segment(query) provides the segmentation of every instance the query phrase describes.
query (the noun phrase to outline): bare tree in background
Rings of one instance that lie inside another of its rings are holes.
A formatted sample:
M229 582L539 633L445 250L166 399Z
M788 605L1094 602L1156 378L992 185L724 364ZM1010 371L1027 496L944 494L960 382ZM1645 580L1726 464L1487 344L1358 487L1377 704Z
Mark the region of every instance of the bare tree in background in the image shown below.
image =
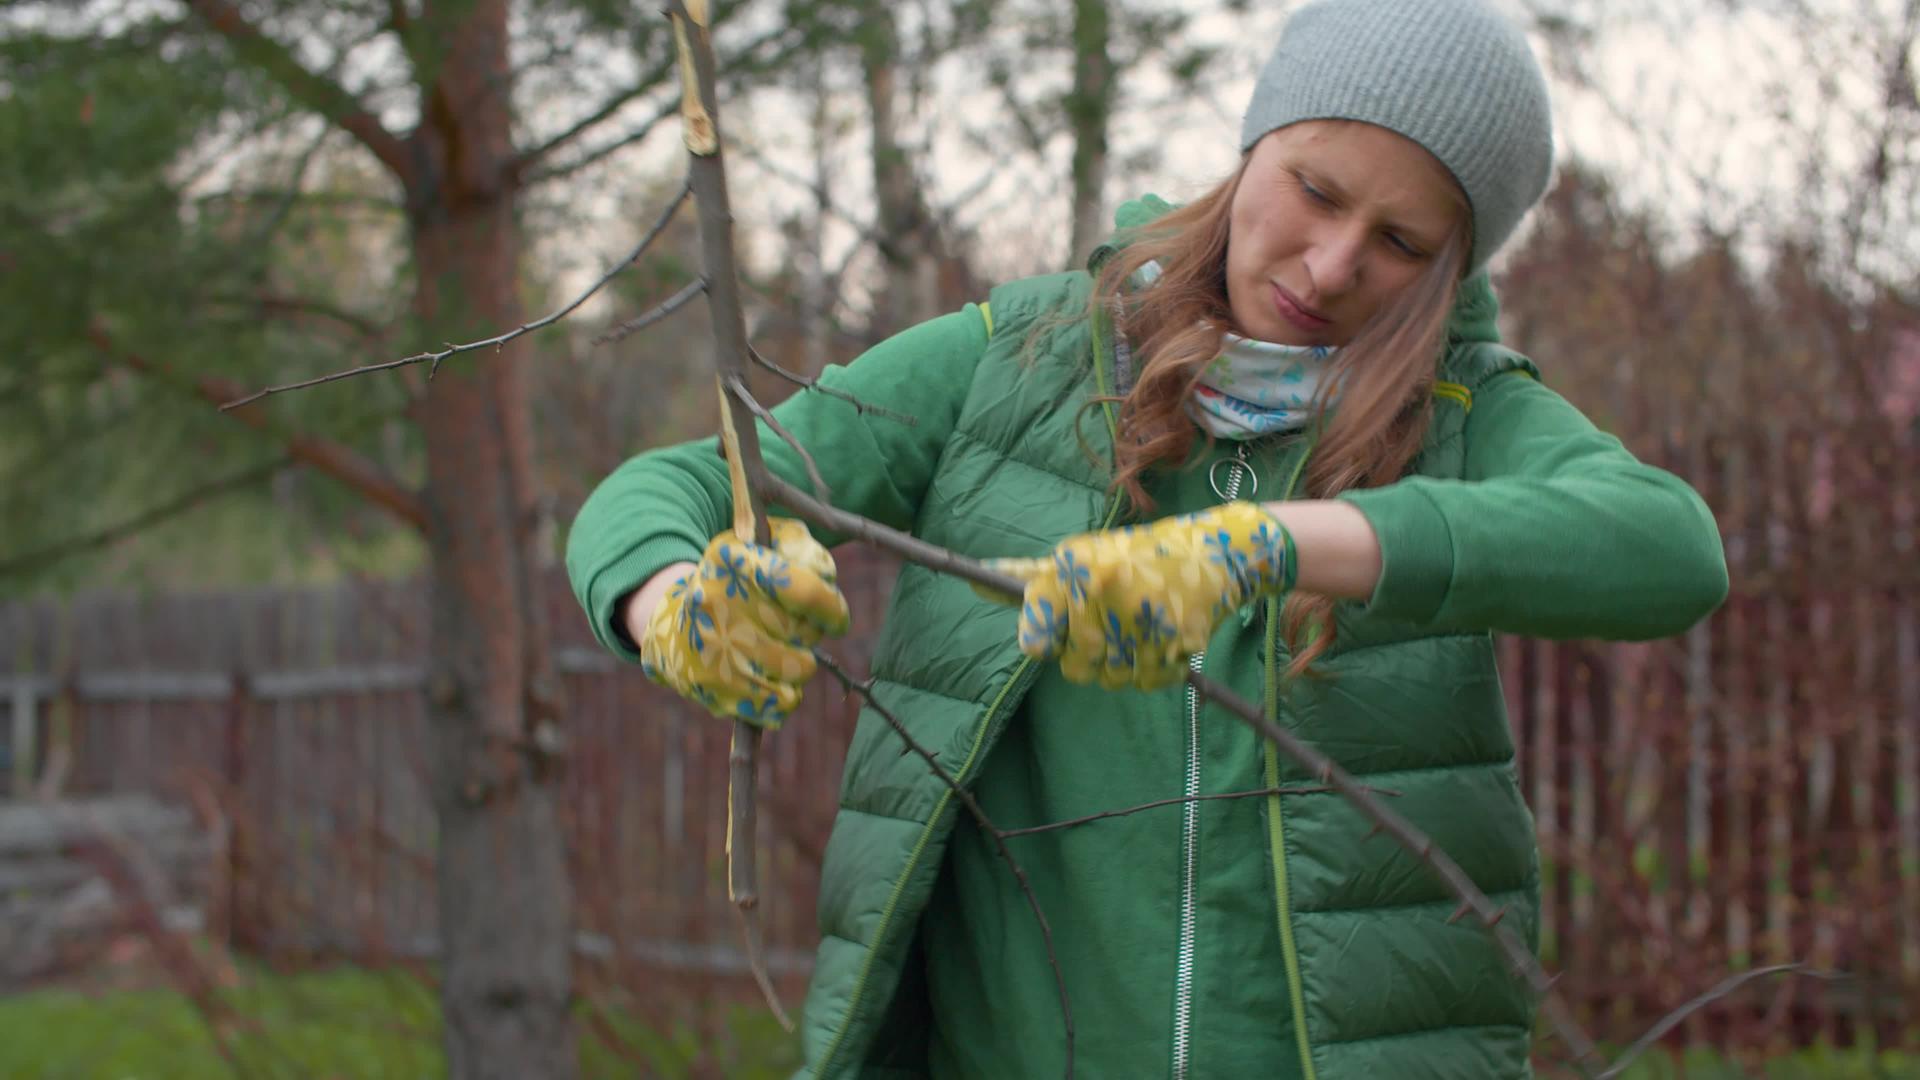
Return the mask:
M1107 0L1074 0L1073 49L1073 86L1064 104L1072 140L1072 224L1067 265L1081 265L1106 233L1105 189L1108 172L1108 129L1115 99L1115 66L1110 53L1110 15Z
M869 116L872 176L876 199L876 235L881 259L876 310L869 333L877 340L940 313L938 277L943 242L902 136L904 119L900 92L903 75L903 50L893 4L885 0L859 0L860 28L856 31Z
M1566 174L1542 224L1549 229L1593 230L1585 245L1611 265L1560 267L1630 296L1616 296L1643 339L1665 329L1675 359L1656 367L1623 366L1612 373L1614 412L1634 381L1670 382L1675 364L1690 368L1690 384L1647 387L1655 400L1702 402L1757 416L1797 397L1841 424L1884 423L1877 402L1903 374L1900 338L1920 324L1920 0L1789 0L1785 3L1733 0L1699 12L1648 2L1609 5L1604 12L1554 0L1527 3L1567 102L1595 106L1625 159L1612 180L1577 162ZM1680 44L1699 31L1712 35L1714 52L1702 60L1738 70L1736 84L1724 87L1644 56L1634 62L1632 83L1622 78L1623 42L1654 32ZM1796 352L1762 361L1783 339L1755 340L1752 330L1776 310L1793 310ZM1567 281L1541 268L1525 274L1527 290L1566 291ZM1677 292L1661 281L1660 262L1676 264L1688 284ZM1591 296L1568 303L1606 307ZM1525 306L1532 298L1516 292L1509 301Z
M140 131L142 94L113 81L149 48L206 78L191 90L207 119L178 142L218 144L237 128L242 149L299 120L373 164L399 213L403 273L394 311L339 317L380 341L384 319L397 317L413 340L453 341L525 323L519 282L529 243L520 220L527 192L592 168L640 141L674 106L671 38L656 12L619 13L597 3L555 4L536 19L508 0L395 0L376 6L181 0L110 18L51 7L20 12L2 61L9 88L58 100L74 81L97 80L107 133L118 139ZM430 786L436 820L441 1002L449 1073L456 1077L571 1077L578 1067L573 1027L572 898L558 798L565 765L564 711L538 579L547 502L537 476L524 347L503 335L481 356L388 380L418 440L411 478L358 445L364 426L351 407L335 407L330 432L307 431L275 401L228 412L288 461L324 476L420 538L428 555ZM184 213L172 147L161 147L120 176L81 159L70 172L9 192L31 211L8 215L7 230L60 230L4 247L36 261L29 277L70 270L50 263L97 218L103 231L72 258L154 257L145 279L127 284L85 266L19 350L49 384L133 384L151 409L180 402L203 417L247 384L283 377L288 358L263 349L212 286L274 241L289 209L307 199L303 167L256 218ZM776 23L738 50L735 73L794 51L793 35ZM254 320L340 310L326 296L263 299ZM82 125L71 141L87 147L97 97L89 91L74 110L46 122ZM6 401L86 409L91 401L19 395L11 385ZM61 207L93 204L92 183L105 184L108 214L73 215ZM181 447L161 442L140 449L155 460L183 460ZM162 236L171 249L133 248L129 237ZM169 75L165 62L141 73L158 85ZM528 107L554 99L572 102L563 112ZM97 370L71 359L84 350Z

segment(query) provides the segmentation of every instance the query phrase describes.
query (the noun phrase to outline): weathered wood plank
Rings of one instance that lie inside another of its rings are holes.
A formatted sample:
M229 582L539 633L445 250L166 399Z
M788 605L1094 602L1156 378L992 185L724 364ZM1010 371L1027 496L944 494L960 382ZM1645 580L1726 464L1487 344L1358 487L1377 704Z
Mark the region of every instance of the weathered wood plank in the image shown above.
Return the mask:
M163 837L193 835L196 827L188 810L144 795L125 795L75 801L0 803L0 860L60 854L83 844L105 838L147 845L160 842Z

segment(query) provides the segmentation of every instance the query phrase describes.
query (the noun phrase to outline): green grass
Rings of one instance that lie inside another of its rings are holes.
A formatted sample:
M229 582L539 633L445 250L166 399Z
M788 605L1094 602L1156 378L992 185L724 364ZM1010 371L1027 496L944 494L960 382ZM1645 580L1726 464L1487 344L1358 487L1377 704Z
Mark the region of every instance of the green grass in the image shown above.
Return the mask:
M345 970L288 977L264 977L220 993L235 1019L225 1033L226 1056L204 1018L183 995L167 990L121 991L95 995L68 991L45 991L0 999L0 1077L57 1080L196 1080L221 1076L386 1078L444 1076L444 1065L436 1043L437 1007L427 989L407 975Z
M1894 1051L1875 1053L1865 1050L1816 1046L1751 1067L1742 1067L1711 1051L1687 1050L1677 1061L1663 1052L1637 1060L1624 1075L1624 1080L1915 1080L1920 1077L1920 1056Z
M292 975L257 974L244 986L222 991L222 1002L237 1020L227 1026L224 1057L201 1015L180 995L164 989L93 994L49 990L0 999L0 1078L11 1080L378 1080L444 1077L436 1002L429 987L404 973L345 969ZM1706 1051L1690 1051L1677 1062L1662 1052L1639 1060L1625 1075L1628 1080L1920 1080L1920 1055L1812 1047L1749 1069ZM648 1024L632 1011L591 1004L580 1011L582 1075L589 1078L645 1076L673 1080L687 1076L700 1056L701 1037L689 1027ZM712 1072L737 1080L782 1080L799 1065L796 1046L763 1009L736 1008L720 1017L721 1037L706 1048L705 1063Z
M343 969L294 975L259 974L243 986L220 992L222 1002L236 1019L225 1027L225 1054L202 1016L181 994L165 990L118 991L98 994L51 990L0 998L0 1076L8 1080L313 1080L384 1080L445 1077L437 1004L430 989L406 973ZM590 1024L583 1008L580 1028L583 1077L684 1077L700 1057L698 1035L684 1027L659 1028L628 1015L599 1011L600 1024ZM707 1049L706 1062L721 1074L746 1080L782 1080L798 1066L797 1046L763 1010L735 1009L723 1016L724 1037Z

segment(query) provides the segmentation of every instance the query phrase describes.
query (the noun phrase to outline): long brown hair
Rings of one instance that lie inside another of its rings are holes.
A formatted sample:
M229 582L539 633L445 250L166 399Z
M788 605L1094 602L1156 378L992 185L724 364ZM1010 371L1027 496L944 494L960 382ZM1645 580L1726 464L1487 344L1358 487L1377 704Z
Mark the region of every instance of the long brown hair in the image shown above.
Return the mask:
M1188 464L1199 430L1186 413L1186 402L1204 370L1219 354L1223 335L1232 324L1225 277L1231 208L1249 157L1244 154L1238 170L1206 195L1155 220L1105 261L1097 276L1088 315L1118 311L1117 326L1142 362L1132 386L1119 401L1114 483L1142 514L1154 507L1141 479L1150 468ZM1313 405L1313 441L1303 479L1306 496L1325 499L1345 490L1386 485L1401 475L1420 448L1430 417L1431 393L1466 255L1465 196L1458 192L1462 217L1426 272L1337 351ZM1286 601L1281 628L1294 655L1287 677L1299 675L1334 643L1333 599L1296 591ZM1133 293L1126 283L1150 260L1162 271L1150 287ZM1339 408L1329 409L1326 391L1339 387Z

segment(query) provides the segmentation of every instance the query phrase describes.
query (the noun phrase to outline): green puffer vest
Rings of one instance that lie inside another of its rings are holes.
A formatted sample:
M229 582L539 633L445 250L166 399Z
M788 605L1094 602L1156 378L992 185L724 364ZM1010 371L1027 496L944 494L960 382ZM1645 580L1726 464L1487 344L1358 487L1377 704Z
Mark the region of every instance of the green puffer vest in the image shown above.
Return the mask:
M1275 909L1286 948L1290 997L1303 1021L1302 1069L1320 1080L1425 1077L1526 1077L1534 1001L1478 926L1448 921L1456 905L1425 869L1334 796L1289 800L1284 816L1270 814ZM1266 700L1272 716L1367 781L1398 792L1393 806L1431 834L1497 902L1511 905L1507 923L1531 941L1536 937L1538 868L1532 818L1519 793L1493 642L1488 634L1435 633L1345 604L1338 615L1337 647L1318 664L1327 677L1237 691ZM1066 536L1110 523L1111 417L1089 401L1112 387L1111 358L1082 318L1091 278L1079 271L1013 282L991 292L991 341L913 525L916 536L975 558L1041 555ZM825 854L819 902L820 943L802 1026L805 1078L925 1077L926 1005L916 931L961 807L955 797L870 709L865 709L848 751L837 818ZM1039 670L1016 649L1012 609L985 601L957 580L910 565L901 572L872 665L876 695L962 783L975 777ZM1433 422L1413 471L1438 478L1462 475L1464 423L1474 387L1514 371L1537 375L1525 358L1486 342L1456 341L1442 365ZM1286 783L1307 779L1268 746L1268 773ZM1463 303L1491 303L1483 285L1463 292ZM1270 646L1269 672L1287 662L1278 645Z

